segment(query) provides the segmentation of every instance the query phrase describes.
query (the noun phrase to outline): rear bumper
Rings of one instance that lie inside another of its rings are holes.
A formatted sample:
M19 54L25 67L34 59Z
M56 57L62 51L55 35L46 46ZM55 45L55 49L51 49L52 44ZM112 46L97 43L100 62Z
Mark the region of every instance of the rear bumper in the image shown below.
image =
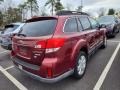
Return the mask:
M26 73L31 76L31 77L41 81L41 82L48 83L54 83L59 81L73 74L74 70L71 70L55 78L49 78L51 79L41 77L37 75L34 74L22 69L20 69L16 66L19 70L25 73Z
M40 80L41 82L45 82L45 83L54 83L57 82L73 74L74 71L74 69L72 69L68 71L63 74L53 78L44 78L39 75L35 74L28 71L26 69L23 68L21 69L21 68L19 68L19 65L23 66L23 67L31 69L38 71L40 67L40 66L39 67L35 65L33 65L25 62L23 62L24 61L20 62L20 61L16 60L16 58L12 57L12 59L14 63L17 63L15 65L20 71L22 71L22 72L26 73L31 76L33 78ZM16 65L17 64L17 65Z

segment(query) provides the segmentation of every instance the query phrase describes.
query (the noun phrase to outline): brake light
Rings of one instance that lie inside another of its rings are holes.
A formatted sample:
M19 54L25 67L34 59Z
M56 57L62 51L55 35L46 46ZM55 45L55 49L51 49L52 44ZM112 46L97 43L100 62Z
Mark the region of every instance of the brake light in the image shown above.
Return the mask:
M49 48L55 48L62 47L64 44L65 39L49 39L46 46L47 50Z
M46 42L47 41L40 41L36 43L35 48L44 48L48 49L51 48L55 48L62 47L64 44L65 39L50 39Z
M45 41L40 41L36 43L35 48L40 48L38 49L43 48L47 49L46 50L46 53L49 53L54 51L54 52L58 50L59 50L59 48L63 46L65 41L65 39L61 38L55 38L47 40L47 42Z
M48 68L47 71L47 77L50 78L53 76L53 73L51 68Z

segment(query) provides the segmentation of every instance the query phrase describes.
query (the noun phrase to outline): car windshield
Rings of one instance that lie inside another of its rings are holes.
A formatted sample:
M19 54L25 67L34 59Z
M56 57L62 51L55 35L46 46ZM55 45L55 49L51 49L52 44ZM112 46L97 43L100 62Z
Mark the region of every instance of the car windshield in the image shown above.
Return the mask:
M6 25L5 27L4 34L6 34L12 32L20 26L18 25Z
M22 31L21 29L20 34L25 34L23 35L30 37L28 36L33 37L37 37L41 36L50 35L54 33L55 28L57 21L56 19L52 19L48 20L43 20L31 22L26 23L22 28Z
M98 20L100 24L109 24L114 23L114 17L112 16L103 16L98 19Z

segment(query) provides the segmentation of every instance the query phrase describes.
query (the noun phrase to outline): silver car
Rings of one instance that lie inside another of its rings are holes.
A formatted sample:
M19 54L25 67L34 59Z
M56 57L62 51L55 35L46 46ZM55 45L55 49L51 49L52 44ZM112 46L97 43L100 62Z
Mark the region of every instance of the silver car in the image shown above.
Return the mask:
M11 23L13 24L6 25L4 30L1 32L0 39L1 47L5 49L10 50L12 49L12 37L19 32L21 28L24 24L25 23Z

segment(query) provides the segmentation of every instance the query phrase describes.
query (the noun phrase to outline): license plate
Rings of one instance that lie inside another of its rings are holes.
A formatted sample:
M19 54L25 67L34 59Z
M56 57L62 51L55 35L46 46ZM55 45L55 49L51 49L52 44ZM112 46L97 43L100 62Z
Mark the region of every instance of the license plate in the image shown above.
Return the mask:
M21 65L18 65L18 68L22 70L23 69Z

